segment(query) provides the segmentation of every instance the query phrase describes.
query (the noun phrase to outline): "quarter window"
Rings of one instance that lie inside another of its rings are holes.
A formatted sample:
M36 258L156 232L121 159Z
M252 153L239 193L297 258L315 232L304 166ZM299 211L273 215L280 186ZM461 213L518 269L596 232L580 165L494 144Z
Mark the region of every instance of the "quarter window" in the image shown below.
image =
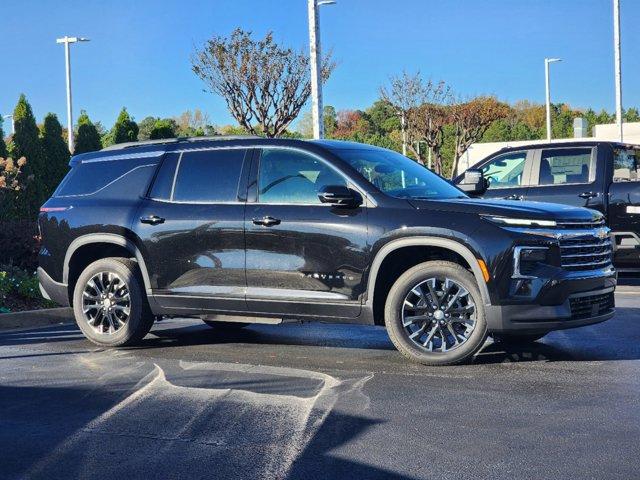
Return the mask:
M590 182L592 150L591 148L566 148L568 149L545 150L542 151L539 170L539 185L575 184L586 183Z
M336 172L327 165L311 155L298 151L286 149L263 149L261 154L258 184L258 197L260 203L314 204L320 204L318 193L322 187L330 185L346 185L345 180Z
M521 186L523 181L523 174L527 156L527 151L521 152L513 152L496 157L486 164L481 168L489 184L489 189L495 189Z
M178 163L178 169L173 190L173 200L183 202L205 202L209 203L237 201L238 187L244 157L246 150L242 149L234 149L224 150L214 150L191 152L184 152Z
M640 180L640 149L614 149L614 165L613 180L614 182L627 181L636 181Z

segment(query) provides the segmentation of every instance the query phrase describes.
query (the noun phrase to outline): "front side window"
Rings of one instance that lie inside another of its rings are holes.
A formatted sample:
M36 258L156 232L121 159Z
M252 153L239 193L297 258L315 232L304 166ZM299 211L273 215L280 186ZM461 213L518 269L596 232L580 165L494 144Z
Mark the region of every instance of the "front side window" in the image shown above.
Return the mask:
M488 188L493 189L523 186L523 174L527 156L527 151L521 152L514 152L498 156L490 161L481 168L485 178L488 180Z
M397 198L434 199L465 197L464 193L425 167L410 159L396 152L381 148L364 148L329 148L332 152L356 170L368 181L384 193Z
M173 189L172 201L185 202L221 203L237 201L238 187L244 158L246 150L242 149L226 149L202 151L184 152L178 162L178 168Z
M539 171L539 185L577 184L590 182L592 152L592 148L568 148L562 149L542 150Z
M321 204L318 194L322 187L332 185L346 185L345 179L326 164L313 156L300 151L285 149L265 149L261 152L258 182L258 202L263 203L308 204Z
M636 181L640 180L640 149L614 149L614 163L613 180L614 182L627 181Z

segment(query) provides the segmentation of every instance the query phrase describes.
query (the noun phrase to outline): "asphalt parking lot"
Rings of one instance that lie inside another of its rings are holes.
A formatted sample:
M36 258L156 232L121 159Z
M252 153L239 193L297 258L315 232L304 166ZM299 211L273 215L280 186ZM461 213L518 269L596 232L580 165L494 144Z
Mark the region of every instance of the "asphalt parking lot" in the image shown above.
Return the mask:
M146 478L289 478L293 479L534 478L637 478L640 467L640 286L627 286L617 294L618 315L604 324L553 333L528 348L506 349L489 342L472 365L430 368L406 362L394 349L382 328L343 325L297 324L251 326L235 334L221 334L194 319L158 322L139 348L103 350L85 341L76 328L70 325L0 333L0 478L34 478Z

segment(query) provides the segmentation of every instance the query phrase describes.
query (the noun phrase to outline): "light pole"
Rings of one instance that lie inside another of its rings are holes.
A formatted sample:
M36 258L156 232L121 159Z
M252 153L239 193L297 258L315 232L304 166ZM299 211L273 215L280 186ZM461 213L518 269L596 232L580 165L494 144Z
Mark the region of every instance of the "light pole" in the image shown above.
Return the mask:
M314 139L318 139L323 138L324 134L323 114L322 91L321 53L320 42L319 17L319 6L335 4L336 0L308 0L309 33L310 51L311 77L312 113Z
M622 106L622 95L621 72L621 51L620 28L620 4L619 0L613 0L614 32L615 82L616 117L616 123L619 134L619 141L623 141L623 129Z
M15 127L14 116L12 115L6 115L2 117L5 119L11 119L11 133L12 135L15 134Z
M546 120L547 140L550 141L551 139L551 114L550 91L549 68L549 63L559 62L562 60L558 58L545 58L545 75L546 97Z
M72 107L71 80L69 43L86 42L90 40L88 38L78 37L70 37L66 36L61 38L56 39L56 43L60 44L64 44L65 48L66 81L67 105L67 117L68 139L69 152L73 153L74 149L74 139L73 128Z

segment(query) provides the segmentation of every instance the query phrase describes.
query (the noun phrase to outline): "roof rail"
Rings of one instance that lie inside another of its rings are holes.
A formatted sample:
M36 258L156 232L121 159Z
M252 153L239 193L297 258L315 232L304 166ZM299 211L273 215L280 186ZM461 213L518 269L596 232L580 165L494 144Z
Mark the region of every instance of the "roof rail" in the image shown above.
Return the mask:
M135 147L141 147L151 145L167 144L181 142L213 141L236 140L261 138L254 135L218 135L216 136L184 137L140 141L120 143L103 148L101 151L105 151L118 150Z

